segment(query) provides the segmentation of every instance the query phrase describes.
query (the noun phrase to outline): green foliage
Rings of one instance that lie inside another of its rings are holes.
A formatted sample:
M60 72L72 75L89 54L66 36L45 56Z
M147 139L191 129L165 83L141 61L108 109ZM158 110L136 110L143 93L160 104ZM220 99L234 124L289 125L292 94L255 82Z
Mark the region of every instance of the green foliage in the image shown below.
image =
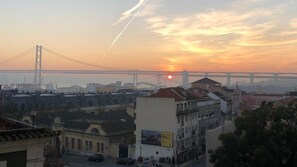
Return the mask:
M215 167L282 167L280 166L289 167L297 166L297 108L296 104L291 104L288 106L275 107L270 103L264 103L262 106L252 111L245 111L242 116L235 120L236 131L231 133L223 134L219 137L222 143L222 146L218 148L210 154L210 162L213 163Z

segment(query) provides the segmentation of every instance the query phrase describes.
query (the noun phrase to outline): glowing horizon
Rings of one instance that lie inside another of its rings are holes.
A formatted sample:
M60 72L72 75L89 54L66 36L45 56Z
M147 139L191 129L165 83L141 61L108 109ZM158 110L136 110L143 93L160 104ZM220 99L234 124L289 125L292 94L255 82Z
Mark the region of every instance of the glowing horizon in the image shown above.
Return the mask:
M159 70L174 71L186 70L191 71L229 71L252 72L256 71L263 72L297 72L296 68L297 62L296 58L297 48L297 1L293 0L282 1L274 0L223 0L218 3L213 1L205 2L198 2L194 0L134 0L116 1L92 0L88 1L80 0L74 0L70 2L54 0L33 1L10 0L12 1L0 1L0 43L0 57L4 60L38 44L44 46L64 55L83 62L121 69ZM47 57L48 68L83 69L80 65L65 63L60 64L54 57ZM34 64L34 53L31 61L27 60L23 62L24 67L28 68ZM108 51L108 55L103 57L112 42L113 47ZM16 65L6 65L11 68L22 69ZM130 26L125 28L128 22L132 19ZM117 41L113 42L117 36ZM121 31L124 32L118 36Z

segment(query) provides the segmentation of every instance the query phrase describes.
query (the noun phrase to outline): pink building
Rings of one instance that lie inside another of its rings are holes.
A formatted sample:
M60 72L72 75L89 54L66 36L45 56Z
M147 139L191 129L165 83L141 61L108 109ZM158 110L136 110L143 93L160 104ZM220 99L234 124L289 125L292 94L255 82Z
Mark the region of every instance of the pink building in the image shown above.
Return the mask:
M283 94L264 94L248 93L242 92L241 96L242 98L242 103L246 105L247 107L254 108L259 107L263 101L267 101L267 102L280 100L285 98L285 95Z

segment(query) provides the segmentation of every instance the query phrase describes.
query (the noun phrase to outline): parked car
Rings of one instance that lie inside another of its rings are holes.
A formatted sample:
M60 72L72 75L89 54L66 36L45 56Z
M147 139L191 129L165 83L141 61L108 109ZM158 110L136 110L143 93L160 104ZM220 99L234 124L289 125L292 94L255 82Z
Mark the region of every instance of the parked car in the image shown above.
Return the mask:
M125 158L123 159L119 159L117 162L117 164L128 165L134 165L135 161L134 159L130 158Z
M104 159L103 155L99 154L98 154L88 157L88 161L100 162L104 160Z

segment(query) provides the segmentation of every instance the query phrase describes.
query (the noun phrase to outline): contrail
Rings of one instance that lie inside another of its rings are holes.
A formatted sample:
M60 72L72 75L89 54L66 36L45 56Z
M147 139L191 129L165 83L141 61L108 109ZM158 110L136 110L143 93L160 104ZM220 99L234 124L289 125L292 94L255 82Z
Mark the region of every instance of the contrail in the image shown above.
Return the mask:
M145 1L146 0L139 0L138 4L135 5L135 6L128 10L123 13L122 12L122 16L112 25L115 25L121 22L131 16L134 11L135 11L142 6Z
M103 57L106 57L108 53L113 46L121 35L122 35L134 19L142 10L144 8L148 1L144 3L141 4L144 4L140 7L139 8L135 14L126 25L123 29L116 37L113 41L111 45L109 47L107 51L104 55ZM119 22L121 20L120 18ZM133 9L135 10L134 7Z

